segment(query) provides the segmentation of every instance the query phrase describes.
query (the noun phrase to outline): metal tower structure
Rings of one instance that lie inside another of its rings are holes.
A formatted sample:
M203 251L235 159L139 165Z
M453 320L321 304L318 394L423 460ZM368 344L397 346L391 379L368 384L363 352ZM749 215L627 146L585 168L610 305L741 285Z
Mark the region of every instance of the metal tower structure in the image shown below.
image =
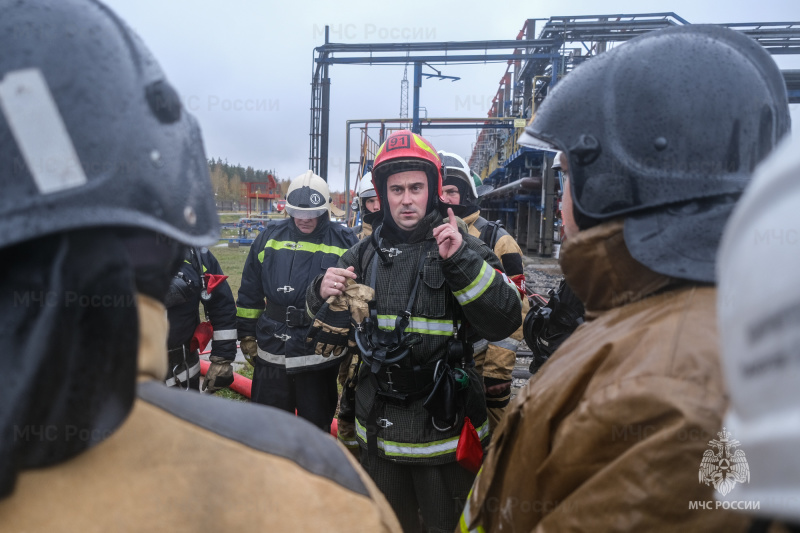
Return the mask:
M404 70L404 76L401 82L400 107L400 111L399 118L408 118L408 87L407 68L407 64Z

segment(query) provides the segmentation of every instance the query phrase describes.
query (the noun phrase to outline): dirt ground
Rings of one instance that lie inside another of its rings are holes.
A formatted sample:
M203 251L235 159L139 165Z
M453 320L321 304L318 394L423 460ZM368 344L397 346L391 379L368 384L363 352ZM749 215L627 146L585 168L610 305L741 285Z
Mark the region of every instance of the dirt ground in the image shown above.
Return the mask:
M556 289L561 279L562 273L557 258L544 258L533 255L523 256L523 264L528 288L546 297L549 290Z

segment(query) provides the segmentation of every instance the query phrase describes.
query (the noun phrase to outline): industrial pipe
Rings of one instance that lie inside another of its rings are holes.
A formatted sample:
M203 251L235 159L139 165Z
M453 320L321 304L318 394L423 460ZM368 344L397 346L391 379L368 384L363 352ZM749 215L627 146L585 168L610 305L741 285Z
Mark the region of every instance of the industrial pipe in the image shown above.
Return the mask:
M489 199L506 196L507 195L516 193L521 190L538 190L541 186L542 181L541 177L527 177L505 185L488 193L481 198L484 199Z

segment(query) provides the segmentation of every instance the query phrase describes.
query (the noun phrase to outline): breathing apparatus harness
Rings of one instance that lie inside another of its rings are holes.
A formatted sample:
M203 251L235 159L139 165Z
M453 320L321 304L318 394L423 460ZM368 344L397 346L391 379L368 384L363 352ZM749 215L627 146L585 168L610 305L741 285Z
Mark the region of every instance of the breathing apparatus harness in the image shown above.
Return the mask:
M377 304L374 298L369 304L369 314L361 324L354 324L354 336L363 361L368 366L376 395L366 420L367 447L369 455L377 455L377 428L391 425L390 421L384 419L378 420L378 414L386 403L406 405L427 396L423 405L431 415L433 427L442 432L450 430L456 425L462 406L457 393L468 389L470 377L464 369L474 366L471 343L466 341L466 322L459 327L458 314L459 307L454 296L453 329L453 337L449 340L445 356L438 359L434 365L401 367L399 363L410 355L414 346L422 342L421 334L414 332L406 333L428 253L436 246L429 240L421 251L414 282L405 310L397 317L393 331L382 331L379 326ZM377 283L378 261L389 268L393 263L391 259L403 252L395 248L383 248L379 227L370 237L370 243L365 246L372 250L372 257L361 255L362 273L366 264L371 263L369 286L375 291ZM460 364L455 368L450 367L450 362ZM384 387L378 377L383 377Z

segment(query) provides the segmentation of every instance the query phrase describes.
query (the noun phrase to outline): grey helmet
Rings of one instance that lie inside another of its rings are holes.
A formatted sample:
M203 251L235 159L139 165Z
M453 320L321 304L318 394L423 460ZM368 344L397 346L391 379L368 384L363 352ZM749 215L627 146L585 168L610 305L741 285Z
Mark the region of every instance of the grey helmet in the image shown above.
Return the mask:
M54 233L92 227L124 227L151 230L187 245L200 246L215 242L218 235L218 219L199 128L143 43L115 14L94 0L43 0L35 2L0 0L0 34L5 36L0 57L0 184L0 248Z
M567 154L576 222L582 230L617 217L625 217L624 239L632 257L658 273L701 282L714 282L714 258L724 224L755 167L789 130L790 121L785 82L776 64L759 44L739 32L716 26L690 25L648 33L582 64L560 82L545 100L519 142L529 146L561 150Z

